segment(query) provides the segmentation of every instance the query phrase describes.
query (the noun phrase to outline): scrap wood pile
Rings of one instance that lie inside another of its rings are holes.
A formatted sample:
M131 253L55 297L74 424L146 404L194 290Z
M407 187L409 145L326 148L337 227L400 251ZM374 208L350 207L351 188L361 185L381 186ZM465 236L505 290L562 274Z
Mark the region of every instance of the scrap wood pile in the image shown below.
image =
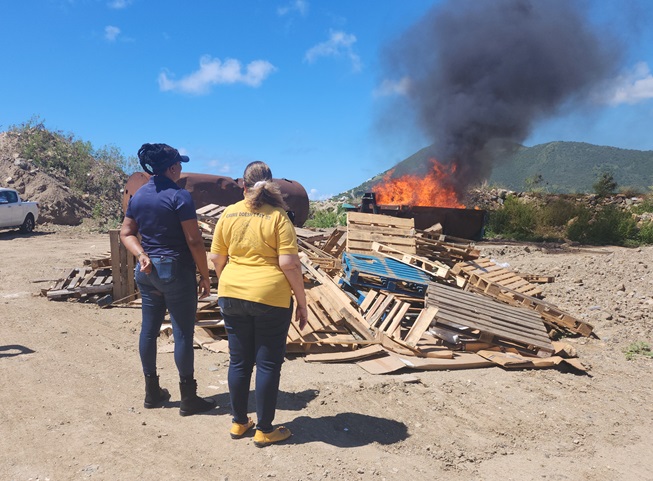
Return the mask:
M37 282L53 282L50 287L41 289L40 294L51 300L63 301L68 300L91 302L102 304L113 291L113 279L110 253L102 257L84 260L82 267L66 269L55 279L46 279Z
M382 215L349 212L346 226L330 229L296 228L309 310L308 324L302 331L293 318L288 337L288 353L304 356L306 362L354 362L370 373L389 373L404 368L433 370L471 368L499 365L509 368L548 367L563 364L584 370L571 346L551 340L563 335L591 336L593 327L545 301L541 284L554 281L550 276L519 273L482 256L470 240L441 235L437 229L415 230L414 220ZM226 333L215 295L199 302L195 338L196 346L218 352L227 352ZM74 270L44 293L50 300L83 295L111 281L100 265L92 265L82 271ZM208 252L215 226L225 207L210 205L198 210L199 224ZM113 266L113 278L117 279L115 266L124 264L133 271L133 258L116 262L117 252L113 238L111 258L104 263ZM140 307L140 299L133 293L123 299L131 302L122 305ZM172 342L169 324L162 329ZM172 350L171 344L163 344L162 350ZM125 277L125 269L121 266L120 277Z
M588 336L592 333L592 326L544 301L540 283L553 281L553 277L520 274L481 256L471 242L415 229L412 219L352 212L348 214L347 229L316 234L299 232L302 263L304 267L309 308L309 325L301 333L294 321L288 340L289 351L304 353L307 362L356 362L367 371L374 373L389 373L403 368L430 369L450 369L484 367L498 364L507 367L547 367L565 363L577 369L585 370L568 344L551 341L561 333ZM325 247L334 235L338 235L338 246L345 246L339 260ZM330 258L341 263L339 270L330 269Z

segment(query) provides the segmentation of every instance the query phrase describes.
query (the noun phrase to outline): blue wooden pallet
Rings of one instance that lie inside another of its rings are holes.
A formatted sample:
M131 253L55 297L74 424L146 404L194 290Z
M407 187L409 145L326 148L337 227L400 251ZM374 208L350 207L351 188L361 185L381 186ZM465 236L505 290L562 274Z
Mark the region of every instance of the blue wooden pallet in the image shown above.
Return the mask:
M370 289L380 289L416 297L424 297L430 278L426 273L414 267L401 262L395 259L362 254L344 252L342 259L342 266L344 274L344 281L355 289L362 287Z

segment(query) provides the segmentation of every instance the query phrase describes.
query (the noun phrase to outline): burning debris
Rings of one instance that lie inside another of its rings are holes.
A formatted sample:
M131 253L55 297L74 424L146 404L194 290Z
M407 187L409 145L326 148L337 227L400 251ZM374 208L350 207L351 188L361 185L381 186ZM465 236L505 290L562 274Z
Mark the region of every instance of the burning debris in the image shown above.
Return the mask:
M597 31L584 17L580 2L565 0L538 1L534 0L496 0L488 3L471 0L449 0L437 5L410 29L392 43L386 54L387 78L405 78L409 84L403 104L393 107L393 126L406 120L396 118L404 105L408 107L421 129L433 142L431 156L437 160L436 175L445 174L435 185L451 186L459 196L471 185L487 179L496 160L504 153L508 153L526 139L536 122L543 120L571 104L582 104L588 99L590 92L616 70L619 53L606 30ZM441 165L448 166L443 173Z
M381 183L375 186L376 201L380 204L389 204L419 206L431 206L461 208L466 207L459 202L458 194L451 182L455 175L456 164L444 165L431 158L432 169L423 176L413 175L405 175L397 178L393 178L394 169L388 172L384 177Z

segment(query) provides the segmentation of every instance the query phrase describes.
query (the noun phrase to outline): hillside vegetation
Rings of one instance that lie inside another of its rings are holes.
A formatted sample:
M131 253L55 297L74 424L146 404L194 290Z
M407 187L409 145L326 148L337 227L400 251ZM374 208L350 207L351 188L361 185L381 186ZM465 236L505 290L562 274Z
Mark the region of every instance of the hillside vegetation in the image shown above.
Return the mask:
M653 151L632 150L575 142L552 142L531 147L517 146L515 153L499 156L492 173L487 181L489 185L516 191L521 191L534 189L542 192L567 194L572 193L591 193L598 176L604 173L612 175L617 184L634 192L646 193L653 184ZM366 192L372 191L374 186L380 182L388 171L394 169L393 177L421 174L430 164L432 148L426 147L400 162L392 168L349 190L345 195L354 198L359 198Z
M111 146L95 149L90 143L77 138L72 134L48 130L39 119L33 119L23 125L13 127L0 135L0 185L17 189L27 199L39 202L41 208L40 221L59 224L76 225L89 218L97 220L100 224L109 227L117 225L122 216L122 192L128 176L126 172L132 172L136 160L126 158L118 148Z
M619 186L641 192L646 192L653 183L653 151L630 150L577 142L553 142L529 147L522 147L513 155L506 158L496 165L489 180L490 184L496 184L512 190L523 190L532 186L551 193L586 193L591 192L598 176L605 172L610 173Z

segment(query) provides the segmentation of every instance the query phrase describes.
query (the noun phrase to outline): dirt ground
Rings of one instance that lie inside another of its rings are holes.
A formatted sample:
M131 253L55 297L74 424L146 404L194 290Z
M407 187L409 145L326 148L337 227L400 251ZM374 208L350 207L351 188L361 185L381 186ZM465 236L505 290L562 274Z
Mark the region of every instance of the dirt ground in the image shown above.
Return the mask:
M552 369L507 371L498 367L463 371L414 371L373 377L354 364L310 364L297 357L284 364L276 422L289 426L294 435L287 443L262 449L254 447L251 437L231 441L226 379L228 356L196 349L196 376L201 394L215 398L219 407L208 414L180 418L176 371L171 354L159 354L161 382L173 392L171 402L163 409L145 410L142 406L144 389L137 349L140 310L127 308L100 309L94 304L49 301L37 294L65 268L81 267L83 260L109 252L109 235L90 234L76 227L47 230L47 226L29 236L0 231L0 405L0 480L243 480L260 479L303 480L575 480L602 481L653 480L653 396L653 360L643 357L628 362L622 350L635 341L653 342L653 248L550 249L532 245L479 245L485 253L525 273L556 275L556 282L545 286L548 301L593 324L599 339L571 338L581 360L592 368L587 376Z

